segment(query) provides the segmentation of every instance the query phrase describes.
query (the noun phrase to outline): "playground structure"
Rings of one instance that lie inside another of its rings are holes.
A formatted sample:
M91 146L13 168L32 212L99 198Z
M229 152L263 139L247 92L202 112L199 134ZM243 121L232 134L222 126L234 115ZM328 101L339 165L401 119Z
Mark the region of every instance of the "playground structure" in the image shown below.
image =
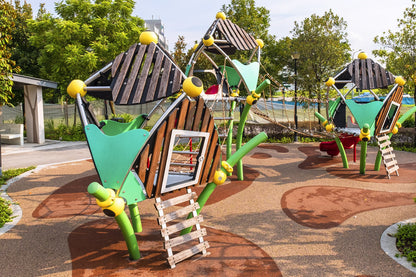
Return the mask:
M248 152L268 137L262 132L242 146L243 129L249 109L260 96L261 91L270 83L266 79L258 86L260 52L264 42L255 39L241 28L227 19L223 13L218 13L216 19L194 51L185 73L181 71L167 51L157 43L157 36L151 32L143 32L140 38L140 44L135 44L85 81L75 80L70 83L67 90L70 96L76 99L91 155L101 183L93 182L88 187L88 192L96 198L98 204L106 215L115 218L126 242L130 259L135 261L141 257L135 233L142 231L138 203L146 199L155 198L155 206L159 215L158 221L161 226L169 263L172 268L179 262L198 253L206 254L209 244L203 238L207 231L199 226L203 219L199 213L217 186L223 184L236 166L238 179L243 180L243 168L241 160ZM107 119L98 121L85 98L86 93L103 100L115 116L114 105L138 105L155 101L155 108L148 114L142 114L129 123L123 123ZM193 67L201 54L208 59L213 68L201 70L215 75L217 81L204 94L202 81L193 74L200 70ZM233 114L238 102L245 103L238 127L236 151L231 153ZM217 119L210 111L208 94L220 100L227 115ZM229 58L229 53L251 50L252 54L247 65ZM165 214L165 208L189 201L189 206ZM185 191L184 195L166 200L161 199L165 194L177 190ZM207 52L224 57L224 66L218 66ZM197 185L206 185L195 202L195 195L190 188ZM172 101L161 115L155 111L162 103ZM249 95L245 98L237 96L241 84ZM226 132L219 134L218 120L225 122ZM146 125L155 116L156 122L149 131L144 129ZM192 245L176 254L172 249L187 244ZM226 158L222 158L223 144L226 144ZM125 211L125 204L129 207L130 218ZM257 62L250 61L257 52ZM172 223L184 216L184 221ZM197 239L197 245L190 244ZM194 225L196 230L191 232Z
M339 151L342 159L344 168L348 168L348 162L345 151L345 136L348 135L349 139L347 144L351 145L351 141L353 141L355 152L355 145L359 140L361 145L360 166L360 173L365 174L367 150L367 144L373 136L380 147L375 163L374 170L378 171L380 169L381 161L383 161L388 177L393 173L399 174L398 171L399 167L395 158L391 144L390 139L392 135L397 133L402 124L410 115L416 111L416 107L410 110L400 117L400 109L402 104L404 80L400 77L396 77L382 67L377 63L367 57L366 53L360 53L357 60L356 59L333 77L328 78L325 83L328 90L335 89L339 96L335 101L330 101L327 111L327 119L319 113L315 113L315 116L319 118L325 128L334 138L334 143L322 143L321 150L328 151L329 154L334 154ZM351 99L346 98L354 89L361 90L368 90L374 97L374 101L367 103L358 103ZM356 122L357 127L353 128L349 127L347 122L346 110L347 106ZM390 90L384 99L376 94L373 89L390 87ZM340 91L344 88L345 93ZM337 136L336 132L342 134Z

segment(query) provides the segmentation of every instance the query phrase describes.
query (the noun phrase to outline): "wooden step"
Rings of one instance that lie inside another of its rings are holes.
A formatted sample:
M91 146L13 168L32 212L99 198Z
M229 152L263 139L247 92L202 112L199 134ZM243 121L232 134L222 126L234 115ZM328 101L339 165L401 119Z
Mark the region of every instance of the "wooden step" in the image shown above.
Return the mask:
M393 172L398 170L399 168L398 164L397 166L396 164L394 167L387 169L387 170L389 174Z
M385 162L385 166L389 168L392 166L396 165L397 163L397 161L395 160L393 160L389 162Z
M394 149L391 147L390 147L380 150L382 154L383 155L387 153L392 153Z
M202 229L194 231L190 233L171 239L168 241L164 242L164 247L165 249L172 248L174 247L198 238L207 235L206 229L204 228L202 228Z
M379 144L379 148L381 149L391 145L390 139L389 141L387 141L383 143Z
M161 229L161 233L163 237L168 236L175 233L187 228L195 225L196 224L201 223L203 220L203 218L200 214L199 216L191 218L173 225L171 225L164 229Z
M155 203L155 205L156 209L161 210L165 209L172 206L188 201L196 197L196 193L195 192L191 192L193 193L190 193L173 198L157 203Z
M184 260L200 252L202 252L208 248L209 248L209 245L207 241L205 241L189 249L187 249L176 254L168 258L169 263L171 266Z
M390 137L387 135L383 135L385 136L379 136L375 137L378 139L376 140L380 142L383 141L390 140Z
M391 159L395 158L395 154L393 153L384 155L383 154L383 158L384 160Z
M158 218L159 225L165 224L182 216L188 215L191 212L200 208L198 202L196 202L190 205L173 212L167 214Z

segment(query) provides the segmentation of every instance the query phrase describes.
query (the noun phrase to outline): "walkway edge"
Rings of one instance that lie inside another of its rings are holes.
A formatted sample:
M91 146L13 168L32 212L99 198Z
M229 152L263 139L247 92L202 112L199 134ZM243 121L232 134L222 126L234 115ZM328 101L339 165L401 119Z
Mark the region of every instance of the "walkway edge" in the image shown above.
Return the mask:
M393 234L397 233L398 227L400 225L402 225L416 222L416 218L411 218L413 219L408 219L397 223L392 225L385 230L382 235L380 239L381 248L382 248L385 253L398 263L414 273L416 273L416 267L412 266L411 262L408 262L406 257L396 257L395 255L400 252L399 251L396 246L396 238L389 235L389 234Z

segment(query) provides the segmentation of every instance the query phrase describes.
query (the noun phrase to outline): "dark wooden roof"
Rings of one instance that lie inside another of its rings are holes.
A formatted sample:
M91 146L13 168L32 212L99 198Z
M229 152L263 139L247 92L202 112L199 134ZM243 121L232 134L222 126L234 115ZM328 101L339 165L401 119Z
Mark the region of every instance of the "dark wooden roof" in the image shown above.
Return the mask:
M179 92L184 75L178 67L173 63L172 59L167 52L158 45L152 43L148 45L143 45L135 44L130 47L128 51L117 56L112 64L111 73L112 83L111 81L112 97L115 104L124 105L140 104L155 101L159 99L165 98Z
M346 66L346 70L341 75L336 78L336 80L349 80L356 85L357 89L365 90L372 89L381 88L385 88L394 83L395 79L394 75L389 72L385 69L379 64L375 62L371 59L355 59L353 62ZM345 84L338 83L337 88L342 88Z
M248 33L243 29L229 20L217 19L211 26L208 30L206 34L212 34L215 40L224 40L227 42L221 43L216 43L222 50L228 54L233 54L237 50L251 50L257 48L257 43L254 37ZM208 47L207 51L217 53L217 50L213 47Z

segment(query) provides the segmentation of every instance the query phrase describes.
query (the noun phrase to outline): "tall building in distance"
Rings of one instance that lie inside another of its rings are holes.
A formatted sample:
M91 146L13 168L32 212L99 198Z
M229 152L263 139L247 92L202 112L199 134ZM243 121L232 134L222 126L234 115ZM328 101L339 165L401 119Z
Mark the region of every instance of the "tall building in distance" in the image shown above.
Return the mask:
M167 50L169 50L168 47L168 43L164 33L164 27L160 19L147 19L149 20L144 20L145 22L145 28L156 33L158 36L160 45Z

